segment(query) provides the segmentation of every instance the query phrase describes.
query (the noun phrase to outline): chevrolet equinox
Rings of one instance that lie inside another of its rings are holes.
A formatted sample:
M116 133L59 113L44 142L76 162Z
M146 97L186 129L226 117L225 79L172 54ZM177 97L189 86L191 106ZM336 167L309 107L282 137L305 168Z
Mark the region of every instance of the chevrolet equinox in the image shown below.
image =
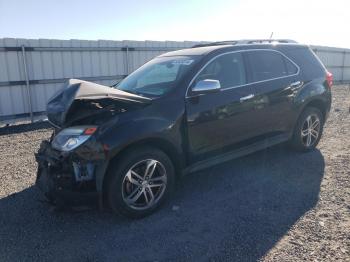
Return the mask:
M51 98L47 105L47 117L55 129L49 141L43 141L37 154L38 170L36 183L50 201L58 206L93 198L102 206L108 206L113 212L134 218L143 217L153 212L170 196L177 178L182 174L192 172L284 142L299 151L309 151L314 149L318 143L331 106L331 89L333 78L309 47L290 40L238 40L197 45L192 48L162 54L143 65L115 86L109 87L74 79L69 80L60 91Z

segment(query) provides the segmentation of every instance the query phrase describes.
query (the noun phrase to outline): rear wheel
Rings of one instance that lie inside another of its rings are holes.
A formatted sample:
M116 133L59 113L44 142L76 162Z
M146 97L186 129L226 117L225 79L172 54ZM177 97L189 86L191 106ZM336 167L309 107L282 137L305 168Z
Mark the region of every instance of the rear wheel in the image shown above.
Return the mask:
M109 203L113 211L128 217L135 218L140 218L149 215L159 207L169 196L173 188L175 174L173 164L165 153L157 148L137 148L128 152L112 167L110 177L108 188L108 195Z
M307 107L302 113L299 118L295 127L292 139L291 139L290 143L293 148L298 151L305 151L303 152L309 151L315 148L319 142L322 135L323 130L324 120L323 116L319 109L312 107Z

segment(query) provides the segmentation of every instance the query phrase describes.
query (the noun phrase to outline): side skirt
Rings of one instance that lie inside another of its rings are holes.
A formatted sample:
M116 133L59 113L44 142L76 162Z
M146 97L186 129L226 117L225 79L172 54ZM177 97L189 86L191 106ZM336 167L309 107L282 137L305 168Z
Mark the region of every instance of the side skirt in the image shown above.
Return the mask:
M265 149L272 146L288 141L290 137L290 134L282 134L276 136L259 141L247 146L239 148L235 150L222 154L212 157L208 159L202 160L191 165L184 169L184 174L186 174L198 171L215 165L235 159L255 152L261 150Z

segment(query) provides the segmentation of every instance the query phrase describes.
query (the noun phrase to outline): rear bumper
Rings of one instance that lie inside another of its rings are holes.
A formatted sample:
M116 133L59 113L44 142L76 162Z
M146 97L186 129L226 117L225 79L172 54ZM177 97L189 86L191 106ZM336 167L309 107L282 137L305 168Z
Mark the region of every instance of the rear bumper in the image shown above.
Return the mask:
M72 163L72 155L65 155L53 149L48 141L43 141L38 152L35 155L38 166L36 182L36 186L41 190L51 203L59 205L77 205L91 203L95 202L98 198L98 193L96 189L95 178L87 181L77 181L75 175Z

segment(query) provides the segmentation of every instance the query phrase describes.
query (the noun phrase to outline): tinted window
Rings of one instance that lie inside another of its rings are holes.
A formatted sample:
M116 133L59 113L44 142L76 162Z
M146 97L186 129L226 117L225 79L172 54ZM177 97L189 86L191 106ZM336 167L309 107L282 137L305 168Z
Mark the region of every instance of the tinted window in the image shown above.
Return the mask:
M196 79L196 83L201 80L210 79L219 80L222 88L232 87L241 85L246 84L246 78L244 65L242 55L241 53L233 53L220 56L214 60L204 68L204 70L200 73Z
M279 53L271 51L252 51L246 53L247 60L250 66L251 73L251 77L250 82L254 82L266 80L285 76L293 74L297 72L297 68L287 59Z
M285 58L284 59L286 68L288 75L296 74L298 70L296 66L289 60Z
M296 47L288 49L283 52L294 61L300 67L301 71L305 78L305 80L310 80L314 78L321 77L325 76L325 69L323 65L319 60L317 56L312 52L312 50L306 47Z

